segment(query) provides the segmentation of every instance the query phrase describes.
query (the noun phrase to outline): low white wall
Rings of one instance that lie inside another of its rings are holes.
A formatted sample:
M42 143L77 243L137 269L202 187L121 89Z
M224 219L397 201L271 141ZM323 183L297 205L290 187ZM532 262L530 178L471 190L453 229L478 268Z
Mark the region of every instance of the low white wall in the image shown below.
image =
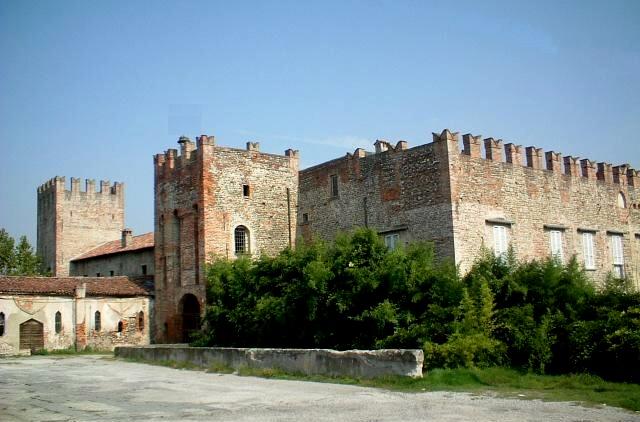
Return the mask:
M341 351L326 349L278 349L256 348L220 348L190 347L183 345L153 345L141 347L115 347L115 357L139 359L150 361L167 361L184 362L203 367L222 365L235 369L244 367L257 368L271 368L311 375L346 376L357 378L372 378L391 375L422 377L423 351L418 349L351 350Z

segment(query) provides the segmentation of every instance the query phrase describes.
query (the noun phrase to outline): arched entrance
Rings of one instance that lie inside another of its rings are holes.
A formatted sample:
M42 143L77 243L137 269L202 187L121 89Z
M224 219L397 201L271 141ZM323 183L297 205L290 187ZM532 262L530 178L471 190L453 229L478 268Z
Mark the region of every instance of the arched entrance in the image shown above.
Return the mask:
M30 319L20 324L19 330L19 349L23 350L26 349L31 350L32 353L44 348L43 324L35 319Z
M180 308L182 317L182 342L189 342L192 332L200 330L200 305L198 300L194 294L185 294L181 300L180 304L181 304Z

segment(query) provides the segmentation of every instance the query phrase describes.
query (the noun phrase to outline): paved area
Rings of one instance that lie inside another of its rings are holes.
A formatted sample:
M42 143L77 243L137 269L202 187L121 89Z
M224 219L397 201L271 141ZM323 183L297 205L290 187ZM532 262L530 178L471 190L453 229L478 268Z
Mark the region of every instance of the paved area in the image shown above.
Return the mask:
M556 403L498 398L446 392L411 394L335 384L274 380L182 370L125 362L102 356L0 358L0 421L264 421L558 421L640 421L640 414L612 408L588 408L569 403Z

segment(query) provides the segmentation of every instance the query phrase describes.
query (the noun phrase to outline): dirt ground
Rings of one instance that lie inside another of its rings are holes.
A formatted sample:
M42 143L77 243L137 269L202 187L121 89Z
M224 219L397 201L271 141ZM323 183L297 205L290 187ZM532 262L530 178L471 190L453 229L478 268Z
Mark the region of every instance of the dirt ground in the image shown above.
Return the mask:
M511 399L446 392L402 393L353 386L296 381L275 380L183 370L126 362L104 356L87 355L67 357L48 356L0 359L0 421L218 421L512 421L640 421L640 414L610 407L590 408L574 404Z

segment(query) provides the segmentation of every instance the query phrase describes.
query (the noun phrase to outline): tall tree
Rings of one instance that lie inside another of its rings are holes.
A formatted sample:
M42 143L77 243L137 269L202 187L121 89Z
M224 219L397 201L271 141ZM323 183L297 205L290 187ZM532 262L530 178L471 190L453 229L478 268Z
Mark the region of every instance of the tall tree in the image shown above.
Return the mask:
M9 275L13 276L22 275L45 275L42 271L41 259L35 254L25 235L21 237L17 245L15 241L4 229L0 229L0 275Z

